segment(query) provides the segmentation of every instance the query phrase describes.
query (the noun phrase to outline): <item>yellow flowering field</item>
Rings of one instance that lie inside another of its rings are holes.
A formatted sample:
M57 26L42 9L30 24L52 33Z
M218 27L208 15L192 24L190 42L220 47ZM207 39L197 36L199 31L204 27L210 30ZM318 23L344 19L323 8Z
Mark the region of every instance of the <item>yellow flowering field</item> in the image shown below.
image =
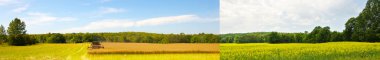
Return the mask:
M220 56L222 60L376 60L380 59L380 43L375 43L353 42L331 42L329 43L319 43L315 44L305 43L289 43L279 44L257 43L235 44L221 44L221 56Z

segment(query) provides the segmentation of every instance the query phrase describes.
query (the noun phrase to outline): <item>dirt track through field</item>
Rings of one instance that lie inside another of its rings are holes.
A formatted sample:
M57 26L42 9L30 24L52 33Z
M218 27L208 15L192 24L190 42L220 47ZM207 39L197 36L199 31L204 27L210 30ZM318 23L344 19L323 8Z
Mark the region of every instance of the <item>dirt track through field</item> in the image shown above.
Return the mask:
M211 43L180 43L166 44L162 44L144 43L102 43L102 44L104 47L104 49L89 49L88 53L93 54L111 53L121 53L138 54L146 54L169 53L219 53L219 44Z
M79 54L81 54L82 51L86 49L87 45L83 45L81 48L74 53L67 56L66 60L72 60L72 55ZM86 54L83 54L81 57L82 60L88 60L86 56Z

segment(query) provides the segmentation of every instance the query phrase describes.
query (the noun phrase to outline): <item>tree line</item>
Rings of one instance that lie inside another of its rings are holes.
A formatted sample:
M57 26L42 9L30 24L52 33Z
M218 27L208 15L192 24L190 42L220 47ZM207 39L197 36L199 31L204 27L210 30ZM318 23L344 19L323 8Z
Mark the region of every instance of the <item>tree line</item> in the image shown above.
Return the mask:
M0 43L8 42L8 44L13 45L19 45L17 46L26 45L31 45L36 43L36 41L32 39L26 34L27 30L25 29L26 27L25 22L24 22L17 18L15 18L15 19L11 21L7 30L6 31L3 25L0 26Z
M291 33L271 32L259 32L247 33L243 33L225 34L221 35L221 41L219 42L228 43L260 43L264 42L273 43L318 43L329 42L344 41L348 41L369 42L380 42L380 5L380 1L378 0L368 0L364 9L359 15L360 16L350 18L346 23L343 32L339 32L335 31L331 32L329 27L328 26L324 27L318 26L313 29L310 33L306 31L302 33Z
M136 32L113 32L93 33L68 33L64 34L58 33L36 34L27 34L26 31L27 33L25 22L24 22L17 18L15 18L15 19L11 21L7 30L6 30L2 24L0 27L0 44L3 43L7 43L11 45L15 45L19 46L30 45L38 43L76 43L91 42L95 41L110 42L122 42L143 43L219 43L219 36L214 34L207 33L191 34L179 33L181 34L160 34L156 33Z
M324 27L318 26L314 28L312 32L309 33L308 31L296 33L275 32L261 32L243 33L225 34L221 35L221 41L219 42L226 43L316 43L331 42L342 41L346 41L342 38L343 34L340 32L335 31L331 32L329 27L328 26Z
M108 32L110 33L105 32L103 33L72 33L62 34L58 33L38 34L30 34L29 36L41 43L75 43L90 42L94 41L111 42L124 42L143 43L218 43L219 39L218 35L202 33L196 34L186 34L182 33L178 34L159 34L155 33L137 32L120 32L116 33Z
M374 42L378 42L380 39L380 4L379 5L380 1L378 0L368 0L364 9L359 15L360 16L350 18L346 23L345 26L346 29L343 31L345 39L350 40L365 41Z

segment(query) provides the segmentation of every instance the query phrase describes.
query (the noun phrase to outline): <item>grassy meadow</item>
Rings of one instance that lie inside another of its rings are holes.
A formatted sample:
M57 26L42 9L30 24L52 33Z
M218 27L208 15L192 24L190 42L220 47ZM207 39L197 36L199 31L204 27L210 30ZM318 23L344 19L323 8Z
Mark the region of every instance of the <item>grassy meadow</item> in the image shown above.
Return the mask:
M376 60L380 59L380 43L374 43L352 42L331 42L329 43L321 43L317 44L303 43L289 43L279 44L257 43L235 44L221 44L221 56L220 54L221 60Z
M85 60L86 58L85 53L87 53L87 48L88 44L84 43L80 43L82 44L38 44L30 46L12 46L2 45L0 48L0 60Z
M127 53L112 53L92 54L88 52L93 50L86 48L91 44L89 43L81 43L79 44L39 44L28 46L16 46L0 45L0 60L218 60L220 59L219 54L220 53L152 53L146 54L142 53L134 54L136 53L131 54ZM105 45L113 45L112 47L110 46L105 46L105 50L107 48L112 48L107 50L113 51L122 50L124 51L123 47L124 43L114 43L116 44L110 43L105 43ZM133 44L128 46L128 49L133 50L137 50L141 48L141 49L148 45L152 45L152 44L140 43L142 44L137 43L133 43ZM213 51L218 50L219 52L218 46L220 45L216 44L210 44L213 46L206 46L207 44L196 44L195 46L204 46L203 48L218 48L216 49L210 49ZM194 46L193 44L176 44L173 45L169 44L160 44L162 45L169 46L168 48L171 50L176 50L176 49L171 49L169 48L175 45L179 45L181 46L179 47L190 46ZM136 49L131 48L132 47L140 47ZM166 48L162 48L158 47L157 49L164 49ZM118 47L122 47L123 48L115 49ZM178 49L177 50L181 50L182 49ZM158 46L154 44L153 44L153 45Z

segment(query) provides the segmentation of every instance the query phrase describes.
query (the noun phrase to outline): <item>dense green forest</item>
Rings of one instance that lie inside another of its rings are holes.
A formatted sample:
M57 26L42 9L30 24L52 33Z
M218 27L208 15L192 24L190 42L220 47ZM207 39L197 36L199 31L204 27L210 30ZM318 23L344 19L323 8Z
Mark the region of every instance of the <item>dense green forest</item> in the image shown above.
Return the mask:
M178 34L159 34L155 33L137 32L121 32L115 33L109 32L111 33L75 33L61 34L57 33L39 34L30 34L29 36L38 41L38 42L57 43L67 43L65 42L72 43L78 43L95 41L112 42L125 42L144 43L218 43L219 39L220 40L218 36L213 34L200 33L198 34L186 34L182 33Z
M313 29L310 33L306 31L302 33L294 33L274 32L263 32L243 33L238 33L224 34L220 35L221 37L221 41L219 42L228 43L260 43L264 42L275 43L316 43L329 42L344 41L348 41L369 42L380 42L380 1L378 0L368 0L366 5L363 11L357 17L353 17L348 20L345 25L345 29L341 32L334 31L332 32L330 31L330 27L322 27L318 26Z
M275 32L261 32L243 33L225 34L221 35L221 41L219 42L226 43L268 43L266 42L271 43L315 43L330 42L345 41L342 36L343 36L341 32L339 32L335 31L331 32L328 27L322 27L318 26L310 33L309 33L306 31L302 33L293 33Z
M110 42L122 42L143 43L219 43L219 36L217 35L207 33L191 34L186 34L182 33L178 34L160 34L156 33L136 32L113 32L93 33L68 33L64 34L58 33L36 34L26 34L27 30L25 29L26 27L25 22L24 22L17 18L15 18L15 19L11 21L7 30L6 30L2 24L0 27L0 43L7 43L11 45L17 45L21 46L26 45L30 45L38 43L76 43L91 42L95 41Z
M380 5L380 1L378 0L368 0L368 1L365 8L359 15L360 16L350 18L346 23L346 29L344 31L345 36L347 40L351 40L368 41L372 42L379 41L380 39Z

